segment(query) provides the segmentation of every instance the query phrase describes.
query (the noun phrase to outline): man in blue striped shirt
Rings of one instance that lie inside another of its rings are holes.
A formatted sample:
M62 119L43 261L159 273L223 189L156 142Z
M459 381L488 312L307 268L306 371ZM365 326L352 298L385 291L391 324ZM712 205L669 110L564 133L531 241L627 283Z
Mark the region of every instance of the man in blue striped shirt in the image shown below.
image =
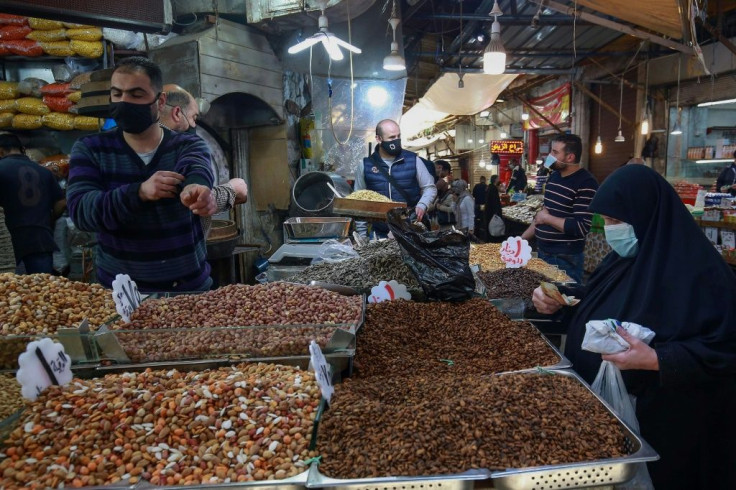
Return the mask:
M592 214L588 209L599 185L593 175L581 166L582 142L579 136L572 134L560 134L553 139L550 153L544 165L554 171L547 182L544 195L544 206L536 216L529 228L522 234L522 238L530 240L534 235L537 239L538 257L551 264L556 265L577 282L582 283L585 239L591 225Z
M97 232L98 244L96 255L97 275L101 284L109 288L117 273L127 273L137 284L141 291L185 291L206 290L211 286L210 267L207 263L205 238L199 216L213 213L211 190L213 182L209 151L204 141L195 135L170 131L159 126L159 115L166 101L160 67L145 58L131 57L119 63L111 77L110 111L118 126L117 130L92 135L79 139L72 149L67 197L70 215L78 229Z

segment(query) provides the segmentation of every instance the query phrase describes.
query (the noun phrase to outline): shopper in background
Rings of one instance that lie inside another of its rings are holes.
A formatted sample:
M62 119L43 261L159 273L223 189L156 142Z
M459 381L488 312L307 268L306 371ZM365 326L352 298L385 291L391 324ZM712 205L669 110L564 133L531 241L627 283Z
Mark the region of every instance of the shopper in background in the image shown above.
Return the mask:
M27 274L53 272L53 252L56 248L54 240L52 224L63 212L66 206L66 201L60 187L51 171L34 162L27 157L21 141L14 133L0 133L0 207L4 208L6 225L10 234L17 266L22 264Z
M613 249L593 273L586 287L573 292L583 298L576 307L565 308L563 322L568 324L566 355L587 382L592 382L600 366L601 356L581 349L586 323L592 320L612 319L636 323L652 329L656 335L649 346L619 330L631 347L623 353L602 356L621 368L628 392L636 397L636 413L643 438L659 453L661 460L647 465L656 489L736 489L736 370L736 277L696 224L670 184L653 170L643 165L627 165L606 178L589 208L604 217L606 238ZM539 312L552 314L561 308L538 288L534 291L533 302Z
M474 201L468 189L468 185L466 181L462 179L455 179L451 185L451 192L455 195L456 203L455 216L456 214L456 223L455 227L460 230L466 232L473 233L474 225Z
M486 234L487 230L482 227L483 217L483 212L481 208L485 203L486 199L487 187L485 176L480 176L479 183L473 187L472 194L475 205L475 211L474 227L476 236L483 238Z
M84 137L77 141L72 149L68 190L70 216L80 230L97 232L98 244L96 255L97 277L108 288L118 273L128 274L142 291L188 291L207 290L211 287L210 267L206 260L205 239L199 217L211 213L211 190L213 179L209 151L203 140L197 136L168 130L159 125L159 116L166 102L160 68L146 58L132 57L121 61L114 70L111 78L110 111L118 126L117 130Z
M585 239L591 227L591 213L588 208L599 185L591 173L581 167L582 142L579 136L571 134L560 134L553 139L551 151L544 164L553 171L545 187L544 206L536 215L533 222L521 237L528 240L536 236L539 258L562 269L577 282L582 283Z
M490 183L487 189L483 223L483 227L487 234L488 240L490 242L497 242L501 237L492 237L488 229L489 223L493 218L494 214L502 218L502 208L498 186L498 175L492 175L490 178Z
M401 135L399 126L394 120L384 119L376 127L376 149L371 156L363 159L362 165L356 173L354 191L365 189L376 191L394 201L406 203L417 221L422 221L429 206L438 194L433 178L423 160L415 153L403 149L401 143ZM389 233L385 223L374 223L374 231L378 237L384 237ZM361 226L358 231L366 230L365 226Z
M719 192L725 193L729 193L733 196L736 196L736 151L734 151L733 156L734 160L730 166L723 169L723 171L718 175L716 186Z
M544 188L548 179L550 172L548 168L544 166L543 162L538 164L538 168L536 174L536 179L534 191L535 194L540 194L544 192Z
M526 191L527 181L526 173L519 163L519 161L515 159L510 159L509 165L512 170L512 174L508 186L509 192L518 192L523 193Z
M160 123L163 127L176 131L196 134L196 128L200 113L196 99L188 92L176 84L168 84L163 87L166 97L166 104L162 110ZM231 209L236 205L247 202L248 192L247 184L240 178L233 178L226 183L212 188L212 201L210 206L214 208L213 214L220 213ZM211 228L211 216L201 216L204 233L206 238ZM213 173L217 171L213 166Z

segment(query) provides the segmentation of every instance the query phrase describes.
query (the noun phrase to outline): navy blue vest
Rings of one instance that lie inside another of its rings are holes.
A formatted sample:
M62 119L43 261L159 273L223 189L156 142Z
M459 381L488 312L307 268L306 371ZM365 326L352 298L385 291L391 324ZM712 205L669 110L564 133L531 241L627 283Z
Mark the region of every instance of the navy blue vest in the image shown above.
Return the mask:
M363 170L367 189L377 192L397 202L407 202L409 208L415 207L421 196L421 189L417 181L416 168L416 154L403 149L397 160L392 164L391 169L383 161L377 151L363 160ZM375 167L381 165L396 181L409 198L408 203L402 193L389 183L388 179Z

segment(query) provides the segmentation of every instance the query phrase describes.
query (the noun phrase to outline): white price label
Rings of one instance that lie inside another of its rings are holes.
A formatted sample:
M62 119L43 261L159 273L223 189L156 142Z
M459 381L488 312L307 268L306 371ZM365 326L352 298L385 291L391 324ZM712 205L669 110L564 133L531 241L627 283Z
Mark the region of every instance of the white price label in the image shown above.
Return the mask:
M371 290L371 294L368 298L368 303L379 303L385 301L392 301L398 299L411 300L411 295L408 291L405 285L401 284L394 280L390 281L380 281L378 286L374 286Z
M718 228L712 227L705 227L704 231L707 238L710 240L712 244L717 245L718 243Z
M334 388L332 382L331 369L318 344L313 339L310 343L309 347L311 363L315 373L318 384L320 387L323 398L329 403L334 392Z
M519 237L510 237L502 243L500 251L501 260L506 264L506 268L519 268L525 266L531 258L531 248L526 240Z
M721 232L721 242L723 248L732 249L736 248L736 235L734 231L722 229Z
M141 297L136 284L127 274L118 274L112 283L113 289L113 299L115 303L117 312L123 319L125 323L130 323L130 318L132 314L141 302Z
M25 352L18 357L19 367L15 377L22 386L21 393L24 398L33 401L50 385L66 385L72 381L71 358L66 354L62 345L47 338L35 341L28 344Z

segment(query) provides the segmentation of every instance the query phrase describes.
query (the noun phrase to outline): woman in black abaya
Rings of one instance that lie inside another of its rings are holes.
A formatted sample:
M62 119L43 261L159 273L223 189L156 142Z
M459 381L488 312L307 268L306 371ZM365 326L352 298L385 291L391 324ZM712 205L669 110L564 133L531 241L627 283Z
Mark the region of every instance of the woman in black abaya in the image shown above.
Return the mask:
M669 183L648 167L634 164L617 170L601 185L589 209L605 217L607 239L614 248L592 275L582 294L583 300L564 314L569 319L566 355L573 363L573 368L591 383L599 369L601 358L614 362L622 371L628 391L637 397L636 410L642 436L660 455L660 461L647 465L656 489L736 489L736 277L703 234ZM609 318L637 323L650 328L656 333L650 347L620 331L632 347L624 353L602 356L580 349L587 321ZM561 308L537 288L532 299L539 312L551 314ZM631 230L630 239L614 243L614 230Z

